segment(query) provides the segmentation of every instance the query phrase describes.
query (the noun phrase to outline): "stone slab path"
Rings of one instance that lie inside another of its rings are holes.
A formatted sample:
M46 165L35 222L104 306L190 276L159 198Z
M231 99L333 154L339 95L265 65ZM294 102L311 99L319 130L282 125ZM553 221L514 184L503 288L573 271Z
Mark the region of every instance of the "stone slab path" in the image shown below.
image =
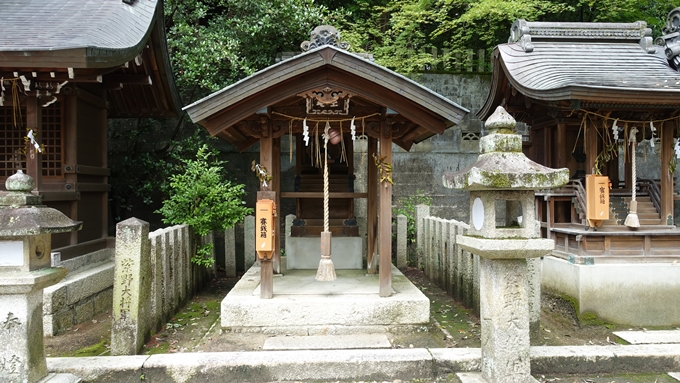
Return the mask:
M673 372L669 373L669 375L670 376L675 379L679 381L680 381L680 372Z
M653 331L620 331L614 332L614 334L629 343L634 345L637 344L673 344L680 343L680 330L657 330Z
M337 335L315 336L277 336L266 339L264 343L263 350L318 350L341 349L361 349L392 348L391 344L385 334L356 334L354 335Z

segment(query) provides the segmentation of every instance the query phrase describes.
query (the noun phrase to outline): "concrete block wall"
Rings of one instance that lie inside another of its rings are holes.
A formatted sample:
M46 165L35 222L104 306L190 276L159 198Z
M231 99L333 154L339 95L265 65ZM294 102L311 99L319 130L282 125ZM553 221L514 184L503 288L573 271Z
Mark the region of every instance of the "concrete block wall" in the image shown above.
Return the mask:
M43 293L43 323L44 335L53 336L75 325L92 319L95 315L111 310L113 291L112 291L114 266L112 249L104 249L99 251L62 262L59 266L66 268L69 272L65 278L57 284L46 288Z

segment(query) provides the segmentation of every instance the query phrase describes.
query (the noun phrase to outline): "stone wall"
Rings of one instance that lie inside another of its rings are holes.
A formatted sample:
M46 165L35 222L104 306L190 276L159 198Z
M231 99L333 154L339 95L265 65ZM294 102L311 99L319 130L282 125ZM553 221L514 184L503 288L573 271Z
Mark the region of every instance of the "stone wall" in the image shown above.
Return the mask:
M114 268L113 255L112 249L104 249L99 251L61 262L59 266L66 268L68 272L67 276L57 284L44 289L43 296L43 328L45 336L53 336L77 324L86 322L98 314L110 311L113 293L112 289Z

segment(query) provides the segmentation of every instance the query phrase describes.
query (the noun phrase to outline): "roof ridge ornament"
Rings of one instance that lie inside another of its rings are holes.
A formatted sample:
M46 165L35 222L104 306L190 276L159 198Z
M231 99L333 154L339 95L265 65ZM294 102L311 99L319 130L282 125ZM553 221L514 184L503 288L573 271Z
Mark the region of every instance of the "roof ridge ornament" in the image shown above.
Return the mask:
M655 53L656 49L653 43L651 30L644 21L638 21L631 23L602 23L580 22L529 22L523 19L517 19L512 25L508 44L517 43L528 53L533 52L535 41L566 41L581 40L585 42L596 42L616 40L623 42L638 42L647 53Z
M659 37L655 40L655 44L664 47L664 52L669 63L676 70L680 71L680 7L677 7L669 12L666 25L662 30L663 35Z
M319 25L310 32L310 41L303 41L300 46L303 51L307 51L326 45L330 45L345 50L349 49L350 45L348 42L341 42L340 33L335 27L328 25Z

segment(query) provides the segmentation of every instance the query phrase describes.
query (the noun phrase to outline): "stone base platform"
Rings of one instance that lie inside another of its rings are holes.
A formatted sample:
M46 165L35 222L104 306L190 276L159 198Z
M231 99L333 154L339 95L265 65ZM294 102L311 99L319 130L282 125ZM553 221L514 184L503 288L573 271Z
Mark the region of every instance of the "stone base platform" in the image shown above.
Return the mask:
M338 279L331 282L320 282L315 280L316 270L289 270L283 276L274 276L273 299L263 299L259 298L260 270L259 265L253 265L221 303L221 327L236 332L262 332L276 334L304 335L345 334L365 332L380 332L401 327L405 328L429 323L429 299L404 276L396 267L392 266L392 282L393 294L389 297L380 298L379 293L379 280L377 275L366 275L364 270L336 270Z
M586 312L593 312L600 318L608 322L632 326L680 326L680 264L677 255L675 260L647 257L622 259L605 263L599 263L599 257L594 263L580 264L553 256L546 256L542 261L542 288L547 291L572 297L578 301L579 314Z
M488 381L482 377L482 373L468 372L466 373L457 373L456 376L457 382L462 383L488 383ZM536 379L529 375L524 383L540 383Z

